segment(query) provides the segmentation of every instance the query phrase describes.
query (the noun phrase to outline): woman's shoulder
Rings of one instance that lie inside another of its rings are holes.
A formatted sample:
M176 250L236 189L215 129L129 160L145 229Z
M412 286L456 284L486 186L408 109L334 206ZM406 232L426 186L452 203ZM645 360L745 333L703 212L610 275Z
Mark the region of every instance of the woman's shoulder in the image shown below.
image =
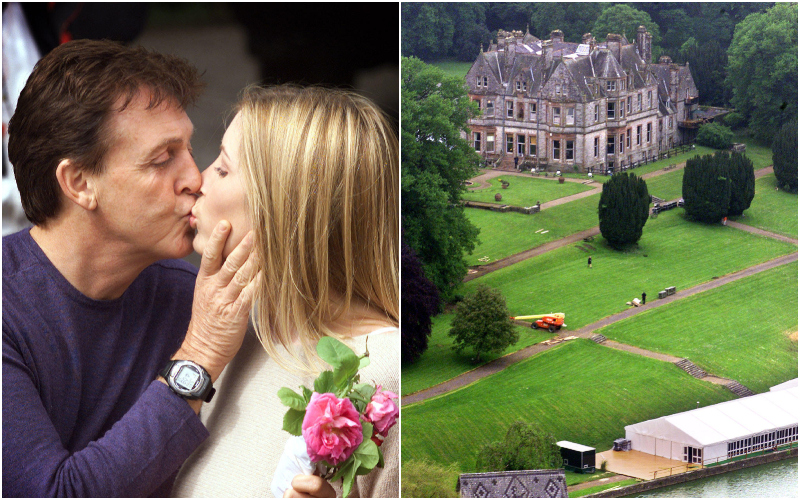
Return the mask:
M350 344L358 356L368 353L370 361L369 365L360 370L361 380L371 382L382 385L384 389L397 393L399 389L400 371L400 332L398 327L388 327L375 330L368 334L352 338Z

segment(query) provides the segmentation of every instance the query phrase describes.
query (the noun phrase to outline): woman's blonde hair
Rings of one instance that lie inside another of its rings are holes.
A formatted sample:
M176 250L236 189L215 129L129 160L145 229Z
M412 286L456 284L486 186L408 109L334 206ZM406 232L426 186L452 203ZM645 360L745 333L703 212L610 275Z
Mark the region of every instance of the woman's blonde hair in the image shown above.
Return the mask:
M240 162L250 219L253 224L256 247L263 274L257 285L253 315L256 333L270 356L284 367L312 371L316 342L324 335L342 337L329 328L330 323L349 311L354 298L383 313L387 320L396 326L399 318L399 153L397 137L384 114L373 102L352 92L315 87L282 85L268 88L252 87L245 90L238 107L241 116L242 140ZM290 347L295 339L299 340L309 364ZM278 348L284 346L293 359L288 363Z

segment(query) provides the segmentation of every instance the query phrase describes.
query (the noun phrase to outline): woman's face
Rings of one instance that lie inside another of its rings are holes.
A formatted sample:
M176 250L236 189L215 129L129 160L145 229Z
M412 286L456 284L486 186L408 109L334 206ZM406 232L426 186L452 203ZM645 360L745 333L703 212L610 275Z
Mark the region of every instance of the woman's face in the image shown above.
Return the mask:
M232 228L223 250L223 257L227 257L243 238L251 228L246 211L246 202L239 167L239 153L241 138L241 116L237 114L224 134L218 158L202 174L202 185L190 219L190 224L197 232L193 242L194 251L202 255L206 244L218 222L223 219L229 221Z

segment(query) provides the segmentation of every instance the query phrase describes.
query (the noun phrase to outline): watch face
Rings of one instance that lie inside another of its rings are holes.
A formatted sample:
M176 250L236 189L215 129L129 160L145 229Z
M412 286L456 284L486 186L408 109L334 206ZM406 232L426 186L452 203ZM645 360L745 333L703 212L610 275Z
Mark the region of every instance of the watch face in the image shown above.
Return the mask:
M193 391L199 383L201 379L201 375L193 366L182 366L174 378L175 384L182 389L188 391Z

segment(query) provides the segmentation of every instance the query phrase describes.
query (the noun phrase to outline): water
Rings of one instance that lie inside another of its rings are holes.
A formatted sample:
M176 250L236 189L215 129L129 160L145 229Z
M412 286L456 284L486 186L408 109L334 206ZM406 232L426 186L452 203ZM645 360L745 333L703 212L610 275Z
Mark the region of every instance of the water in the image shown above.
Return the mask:
M743 469L667 487L651 490L631 497L645 498L650 497L682 497L697 498L702 497L725 498L783 498L798 497L798 459L794 458Z

